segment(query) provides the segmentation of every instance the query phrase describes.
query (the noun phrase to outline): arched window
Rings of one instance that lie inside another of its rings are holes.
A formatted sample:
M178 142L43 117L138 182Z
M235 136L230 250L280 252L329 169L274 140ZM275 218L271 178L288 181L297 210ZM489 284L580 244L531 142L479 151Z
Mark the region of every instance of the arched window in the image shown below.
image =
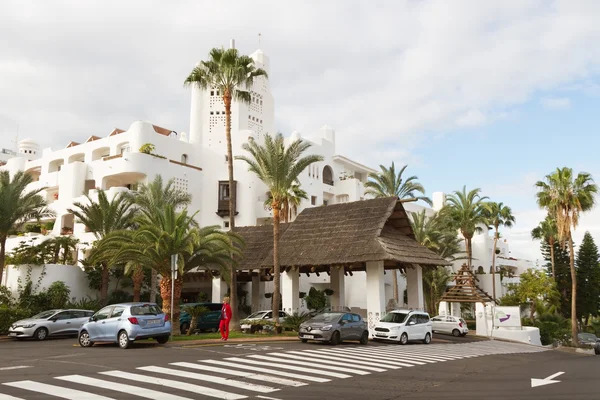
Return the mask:
M330 166L326 165L323 170L322 177L322 182L328 185L329 185L333 186L334 185L332 168Z
M186 164L187 164L188 160L188 158L187 154L182 154L181 159L181 163Z

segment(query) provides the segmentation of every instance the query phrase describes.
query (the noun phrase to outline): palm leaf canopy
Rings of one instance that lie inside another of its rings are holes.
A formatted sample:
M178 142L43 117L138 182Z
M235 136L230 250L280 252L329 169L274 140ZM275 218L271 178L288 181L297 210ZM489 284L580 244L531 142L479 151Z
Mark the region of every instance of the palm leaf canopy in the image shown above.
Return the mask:
M248 165L249 171L255 173L265 184L269 189L272 200L271 208L280 207L290 198L290 191L296 185L299 176L309 165L323 160L323 156L317 155L301 156L312 145L308 142L301 140L292 141L286 148L283 135L279 132L274 138L267 133L264 138L264 146L251 139L241 147L251 154L248 156L236 156L236 160L244 160Z
M489 198L480 196L481 189L477 188L467 192L465 185L461 191L455 191L446 198L446 205L440 212L444 213L454 223L455 227L459 229L465 238L472 238L475 233L481 231L481 224L487 225L488 220L483 202Z
M99 189L97 202L86 194L87 201L85 204L78 202L73 203L74 208L67 210L77 218L78 222L82 223L99 239L115 231L126 229L132 226L134 218L134 213L131 200L128 196L122 193L117 194L112 200L109 200L105 191Z
M411 225L416 241L435 252L443 258L450 261L458 259L457 254L464 253L460 245L462 241L449 222L445 220L446 216L444 213L437 213L430 217L426 215L425 208L419 212L413 212L409 213Z
M531 232L532 239L541 240L545 240L549 242L557 238L557 231L556 220L549 215L547 215L545 219L535 228Z
M581 172L575 177L571 168L564 167L558 168L552 173L546 176L544 181L538 181L536 185L538 192L536 196L538 205L543 208L546 208L550 214L556 218L557 232L559 240L563 243L569 238L571 227L576 228L578 224L580 213L590 210L594 206L596 201L595 197L598 192L598 188L590 174L585 172Z
M184 82L184 86L189 86L194 85L205 90L209 88L213 88L221 92L222 96L229 96L238 101L245 103L251 103L251 96L250 92L243 89L248 89L252 87L254 79L258 77L268 77L267 72L260 68L255 68L254 61L251 57L244 55L240 55L237 49L233 49L213 48L209 54L209 59L198 64L192 71Z
M403 175L408 165L404 165L397 174L393 161L390 168L380 165L381 173L369 173L369 181L365 183L365 195L370 195L376 198L395 196L400 199L414 198L425 202L431 206L433 202L425 195L425 190L422 184L418 182L418 176L411 176L405 179ZM420 192L423 196L416 195Z
M39 188L32 190L28 190L27 187L33 181L31 176L23 172L18 172L13 175L12 180L9 171L0 171L0 235L6 237L10 230L19 227L28 221L55 216L54 212L47 208L47 204L44 198L39 194L46 188Z
M139 185L137 192L129 194L130 198L136 205L139 210L147 219L152 221L157 214L156 211L162 209L167 205L171 205L175 209L189 205L191 202L191 196L190 194L174 188L174 180L172 179L165 184L161 176L158 174L152 182Z
M492 226L497 230L501 226L511 228L516 220L512 212L512 209L501 202L485 202L484 205L485 213L488 220L488 224Z

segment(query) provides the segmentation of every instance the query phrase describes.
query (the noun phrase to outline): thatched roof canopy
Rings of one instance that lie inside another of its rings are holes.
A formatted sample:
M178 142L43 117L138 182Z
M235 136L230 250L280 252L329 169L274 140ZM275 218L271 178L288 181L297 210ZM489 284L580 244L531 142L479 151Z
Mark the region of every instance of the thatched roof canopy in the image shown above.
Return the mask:
M280 261L282 267L328 267L334 265L355 266L359 268L369 261L385 260L387 268L411 267L415 264L430 266L447 265L451 264L415 241L410 222L402 204L393 197L380 199L368 200L304 209L292 224L282 225L282 233L280 241ZM245 258L240 269L247 269L263 267L272 267L272 226L235 228L246 240Z
M246 270L257 269L261 267L264 259L268 256L273 247L273 225L263 225L261 226L256 226L236 227L235 232L244 238L245 248L243 252L244 257L240 261L237 269ZM282 236L285 232L290 224L280 224L280 230Z

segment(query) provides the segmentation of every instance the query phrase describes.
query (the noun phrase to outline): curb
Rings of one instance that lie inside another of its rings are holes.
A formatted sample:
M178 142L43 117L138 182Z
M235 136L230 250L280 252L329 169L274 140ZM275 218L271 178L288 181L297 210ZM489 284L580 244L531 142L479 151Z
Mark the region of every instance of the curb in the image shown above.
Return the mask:
M176 341L168 342L164 347L183 347L205 345L221 345L233 343L256 343L271 342L294 341L299 341L298 337L280 336L274 336L276 337L258 338L233 338L226 341L223 341L219 339L204 339L192 340Z
M14 339L8 336L3 335L1 336L0 337L0 342L6 341L10 341Z

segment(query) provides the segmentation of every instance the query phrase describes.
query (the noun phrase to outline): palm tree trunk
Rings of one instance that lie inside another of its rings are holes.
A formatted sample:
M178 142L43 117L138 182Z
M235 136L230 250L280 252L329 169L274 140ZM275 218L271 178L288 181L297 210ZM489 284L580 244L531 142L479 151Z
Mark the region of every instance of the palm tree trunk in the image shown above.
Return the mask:
M229 195L229 227L232 232L235 227L235 219L236 191L234 185L234 176L232 146L231 133L231 109L232 93L226 90L223 95L223 99L225 107L226 121L226 141L228 165ZM239 330L238 304L237 297L237 277L235 268L232 262L230 266L230 301L232 313L232 316L230 324L230 330Z
M572 235L569 228L568 238L570 255L570 265L572 284L571 309L572 340L575 345L579 345L577 334L578 334L577 317L576 297L577 293L577 279L576 275L575 262L573 242Z
M144 271L142 266L136 266L134 270L132 279L133 281L133 301L136 302L140 301L141 293L141 289L143 284L144 278Z
M100 298L102 305L106 305L107 300L108 296L109 277L109 268L107 265L103 264L101 266L101 281Z
M534 320L535 310L536 312L535 305L535 301L532 301L530 307L530 320L532 321Z
M186 336L191 336L194 331L196 328L197 324L198 316L194 315L192 315L190 323L190 325L187 331Z
M173 310L171 310L171 278L169 273L167 276L163 276L160 282L160 290L162 301L162 308L163 312L169 315L169 319L172 324L172 335L176 336L181 334L179 322L180 310L179 304L182 290L183 282L181 275L174 282Z
M493 295L493 299L495 303L496 301L496 278L495 280L496 270L495 264L496 258L496 254L498 235L498 228L497 226L495 232L494 241L492 259L492 273Z
M472 258L471 239L469 238L465 238L466 249L467 255L467 260L469 271L471 268L472 262Z
M5 264L6 258L6 242L7 238L5 235L1 235L3 236L0 236L0 285L1 287L3 283L2 280Z
M149 301L152 303L156 303L156 299L157 289L156 291L157 286L158 276L157 271L153 268L151 271L151 280L150 297Z
M550 239L549 241L550 247L551 263L552 273L552 277L556 282L555 269L555 265L554 246L554 239Z
M392 270L393 288L393 297L396 304L397 305L398 305L399 299L398 278L397 275L397 270L395 269Z
M276 204L273 208L273 218L274 222L273 227L273 262L274 270L273 287L274 285L272 306L273 318L277 327L279 324L279 308L281 299L280 298L280 290L281 280L280 273L279 252L280 222L280 205Z

